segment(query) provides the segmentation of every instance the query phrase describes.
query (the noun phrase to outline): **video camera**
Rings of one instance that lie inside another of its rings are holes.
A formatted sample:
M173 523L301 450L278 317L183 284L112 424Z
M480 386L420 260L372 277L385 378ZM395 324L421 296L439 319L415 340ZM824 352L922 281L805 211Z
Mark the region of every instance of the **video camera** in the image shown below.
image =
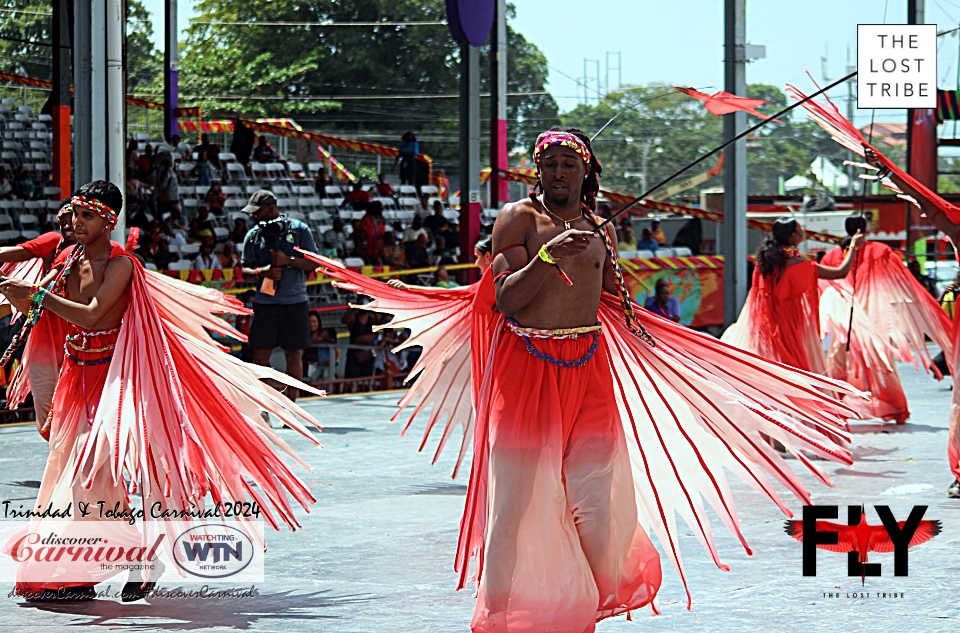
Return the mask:
M279 216L276 218L260 222L259 226L270 250L274 250L279 251L281 240L286 234L289 228L289 220L283 216Z

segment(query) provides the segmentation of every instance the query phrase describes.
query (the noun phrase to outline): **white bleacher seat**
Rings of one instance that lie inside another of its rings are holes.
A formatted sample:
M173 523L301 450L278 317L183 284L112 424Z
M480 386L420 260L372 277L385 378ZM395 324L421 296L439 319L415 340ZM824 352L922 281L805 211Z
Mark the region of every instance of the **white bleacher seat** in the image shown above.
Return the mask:
M334 185L328 185L324 187L325 194L329 198L343 198L343 193L340 188Z
M420 190L422 195L427 195L433 197L438 197L439 192L437 187L433 185L422 185Z
M32 116L34 112L33 108L27 105L22 105L17 108L18 112L22 114Z
M61 189L58 187L45 186L42 193L45 198L53 198L55 197L59 199L62 194Z
M301 212L297 211L290 211L285 214L290 218L298 220L302 222L306 223L306 215Z
M623 259L632 259L637 258L637 251L633 250L624 250L622 251L618 251L618 258Z
M688 247L674 247L673 249L675 252L675 256L681 257L686 256L692 256L692 250Z
M229 229L219 226L214 228L214 234L218 242L227 240L229 236Z
M319 204L319 200L315 198L305 197L301 197L297 199L299 207L302 212L307 213L315 212L318 208Z
M134 137L137 141L142 141L149 142L150 140L150 135L147 133L136 133L135 132Z
M306 173L303 167L300 163L292 162L287 162L287 168L290 174L290 179L295 182L303 182L306 178Z
M233 162L236 163L237 159L235 154L230 152L220 152L218 155L218 159L220 160L221 164Z
M320 201L322 208L334 211L340 207L340 201L336 199L325 198Z
M43 123L51 123L52 125L52 116L48 114L41 114L37 116L37 121Z
M281 214L292 215L290 212L296 210L298 207L297 201L290 199L278 199L277 206Z
M188 243L180 246L180 253L188 256L195 257L200 251L200 243L196 242L192 243Z
M316 196L315 190L313 186L307 185L298 185L293 188L294 193L299 196L306 197Z
M182 260L174 262L170 262L168 265L169 270L174 270L178 271L183 270L190 270L192 267L192 261L186 259L182 259Z
M168 242L168 248L171 253L179 254L180 252L180 245L175 241L172 241Z
M14 118L18 122L26 124L31 124L32 126L32 121L31 117L25 114L16 114Z
M228 198L225 202L224 210L226 214L230 214L235 211L236 212L242 213L242 209L246 206L247 201L236 198ZM242 214L245 216L248 214Z
M181 161L177 167L177 173L181 183L195 182L195 176L191 173L195 164Z
M266 164L252 161L250 163L252 179L258 182L267 182L269 179L269 175Z
M48 129L46 125L44 123L40 122L34 122L31 126L32 129L37 131L46 132Z
M230 162L225 165L226 169L227 180L231 182L242 183L249 182L249 177L247 176L243 166L235 162Z
M313 211L309 213L308 217L311 223L318 224L326 221L330 219L330 214L324 211Z
M147 262L143 265L147 270L156 271L158 270L156 265L152 262Z
M197 185L194 192L195 196L199 199L204 199L210 189L210 185Z
M284 166L282 163L272 162L265 165L268 180L273 182L288 181L292 181L287 174Z
M399 200L399 204L401 209L410 210L415 210L419 207L420 203L418 199L414 197L401 197Z
M659 247L656 252L656 257L672 257L676 256L675 249L668 247Z
M448 209L443 212L443 216L446 220L454 222L459 222L460 218L460 214L458 210L452 209Z
M417 197L417 192L416 187L409 185L401 185L398 189L398 194L402 197Z
M55 213L59 211L60 205L60 200L48 200L47 203L47 211L50 212Z
M348 257L344 259L344 265L348 267L362 267L366 264L362 258L354 257Z
M232 224L238 219L243 219L249 222L251 216L241 211L234 211L227 214L230 222Z
M221 188L222 192L226 195L228 201L232 198L238 198L242 196L241 187L234 185L228 185Z
M650 250L636 250L634 257L637 258L646 259L650 259L656 257L655 253Z
M285 185L276 185L272 187L273 194L279 199L282 198L288 198L292 196L290 188Z
M196 217L198 206L198 200L195 198L183 198L181 201L184 219L191 220Z
M307 173L311 179L315 178L317 173L319 172L321 168L325 168L324 164L320 162L312 162L307 165Z
M195 187L191 185L180 185L179 190L180 196L182 200L186 197L195 197Z
M386 197L373 198L380 202L385 209L396 209L397 207L396 201L392 198Z

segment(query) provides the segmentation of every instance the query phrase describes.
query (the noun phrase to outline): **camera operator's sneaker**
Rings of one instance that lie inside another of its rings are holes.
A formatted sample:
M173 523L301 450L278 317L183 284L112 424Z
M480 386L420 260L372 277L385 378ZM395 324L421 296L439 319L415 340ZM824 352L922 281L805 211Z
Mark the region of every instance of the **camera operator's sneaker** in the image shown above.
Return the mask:
M956 480L948 487L947 494L948 498L960 498L960 481Z

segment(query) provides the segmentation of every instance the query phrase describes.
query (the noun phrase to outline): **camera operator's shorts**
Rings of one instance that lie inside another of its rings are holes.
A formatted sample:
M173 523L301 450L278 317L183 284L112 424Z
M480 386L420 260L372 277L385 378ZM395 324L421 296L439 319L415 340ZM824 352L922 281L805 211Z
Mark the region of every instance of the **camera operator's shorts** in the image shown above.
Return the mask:
M252 350L273 349L279 346L285 350L303 350L310 346L308 302L284 305L270 304L261 304L254 302L253 307L253 315L249 333L249 344Z

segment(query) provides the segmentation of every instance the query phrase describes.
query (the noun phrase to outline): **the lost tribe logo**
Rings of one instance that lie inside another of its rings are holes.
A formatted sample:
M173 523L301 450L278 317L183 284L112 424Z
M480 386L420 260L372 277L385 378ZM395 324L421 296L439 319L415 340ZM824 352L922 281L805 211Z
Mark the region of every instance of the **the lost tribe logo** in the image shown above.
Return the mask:
M848 524L835 523L818 519L834 519L838 517L838 506L821 505L817 506L803 506L803 519L786 521L785 532L803 544L803 576L817 576L817 549L847 554L848 559L847 570L848 576L860 576L864 586L866 576L881 576L881 564L868 562L869 552L894 553L894 576L908 576L908 552L910 548L930 540L939 534L942 528L939 520L923 520L928 506L914 506L906 521L897 521L888 506L880 505L874 507L882 522L878 525L867 524L865 506L848 506Z
M239 573L249 566L255 555L254 542L244 531L232 526L207 524L188 529L177 538L174 549L174 562L187 573L198 577L212 579L229 577Z

